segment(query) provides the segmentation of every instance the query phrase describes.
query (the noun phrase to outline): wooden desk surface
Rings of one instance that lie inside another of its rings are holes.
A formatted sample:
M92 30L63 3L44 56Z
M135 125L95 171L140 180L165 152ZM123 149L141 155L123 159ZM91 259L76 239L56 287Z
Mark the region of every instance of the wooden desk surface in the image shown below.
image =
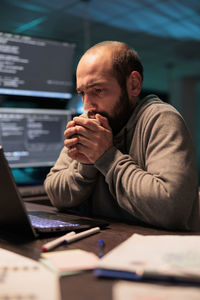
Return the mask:
M112 299L112 285L117 280L106 279L102 279L95 277L91 270L90 271L77 275L61 277L60 283L62 299L73 300L85 300L83 299L92 300L108 300ZM106 253L115 247L120 243L124 241L134 233L151 235L162 234L174 234L170 232L158 230L120 223L112 222L107 229L103 230L99 233L88 237L70 244L57 247L56 250L76 249L80 249L93 252L98 255L98 251L97 244L99 239L102 238L105 243L105 253ZM16 235L13 237L7 234L0 232L0 247L37 260L39 259L41 246L51 240L55 239L55 237L41 238L29 241L24 240L24 238ZM28 207L32 209L44 209L48 211L55 210L51 207L37 204L28 203Z

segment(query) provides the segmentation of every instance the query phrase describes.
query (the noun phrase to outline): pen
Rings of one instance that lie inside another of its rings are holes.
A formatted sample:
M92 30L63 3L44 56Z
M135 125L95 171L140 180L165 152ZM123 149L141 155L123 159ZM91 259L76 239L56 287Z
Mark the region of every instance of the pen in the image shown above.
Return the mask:
M42 251L47 251L52 249L60 244L64 243L67 237L68 237L72 236L76 234L73 230L72 232L70 232L58 238L43 245L41 248Z
M98 245L99 253L99 258L103 257L104 255L104 250L105 244L103 239L100 239L98 242L97 247Z
M86 237L93 234L100 232L100 228L99 227L95 227L93 228L92 228L88 230L78 233L72 236L66 237L65 241L66 243L70 243L82 238Z

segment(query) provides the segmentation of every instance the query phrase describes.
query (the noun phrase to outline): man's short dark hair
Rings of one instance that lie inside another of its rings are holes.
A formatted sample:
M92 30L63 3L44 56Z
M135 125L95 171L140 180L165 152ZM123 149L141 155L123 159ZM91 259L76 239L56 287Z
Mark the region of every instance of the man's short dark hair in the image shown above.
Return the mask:
M119 51L117 50L113 52L113 59L112 57L113 63L113 71L115 76L121 87L122 88L126 88L126 80L131 73L132 71L136 71L141 75L142 81L143 79L143 67L139 57L136 51L132 49L127 45L123 46Z
M113 41L105 41L94 45L91 49L90 47L89 51L97 49L104 47L109 49L110 48L112 52L112 71L114 76L117 80L122 89L126 88L126 81L128 77L131 73L133 71L137 71L141 75L142 81L143 79L143 66L140 59L138 54L135 50L131 48L126 44L121 42Z

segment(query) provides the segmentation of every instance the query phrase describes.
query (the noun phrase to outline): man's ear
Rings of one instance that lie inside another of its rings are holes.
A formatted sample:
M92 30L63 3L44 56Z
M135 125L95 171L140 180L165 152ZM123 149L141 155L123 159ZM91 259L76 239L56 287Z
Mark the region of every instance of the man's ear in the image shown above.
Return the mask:
M140 94L142 87L142 79L140 73L136 71L132 71L127 80L127 91L130 99L132 99L136 97Z

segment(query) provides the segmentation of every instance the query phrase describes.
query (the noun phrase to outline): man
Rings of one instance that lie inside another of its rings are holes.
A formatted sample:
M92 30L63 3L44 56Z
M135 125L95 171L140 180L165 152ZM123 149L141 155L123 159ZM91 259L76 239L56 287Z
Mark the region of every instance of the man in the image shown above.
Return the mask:
M82 97L84 109L88 113L90 118L83 116L76 117L67 124L64 134L65 138L64 147L55 165L47 176L45 183L46 190L53 205L61 209L77 206L87 201L93 215L113 218L123 221L130 221L136 224L144 224L172 230L198 230L199 213L198 198L198 182L194 151L190 135L180 114L170 105L151 95L141 100L137 100L142 88L143 68L136 52L123 43L106 41L96 45L89 49L82 57L77 68L77 91ZM95 118L99 122L93 122Z

